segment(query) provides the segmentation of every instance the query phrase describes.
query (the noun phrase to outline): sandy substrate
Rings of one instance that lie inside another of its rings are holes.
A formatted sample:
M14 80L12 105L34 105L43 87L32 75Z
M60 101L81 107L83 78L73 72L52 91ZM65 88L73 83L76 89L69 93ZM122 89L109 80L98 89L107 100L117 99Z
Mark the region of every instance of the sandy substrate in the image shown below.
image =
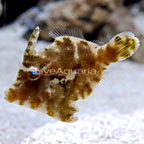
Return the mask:
M4 91L15 81L17 71L21 63L24 50L28 42L24 40L20 37L25 29L15 24L0 30L0 60L1 64L0 71L0 144L144 144L144 75L144 65L135 63L127 60L128 61L121 62L111 65L105 73L103 79L100 83L96 88L92 95L88 97L85 101L81 100L77 103L80 112L76 114L79 118L79 121L71 124L63 123L53 119L46 115L29 109L21 107L17 105L8 103L3 100L4 95ZM37 46L39 49L49 44L48 43L40 41Z

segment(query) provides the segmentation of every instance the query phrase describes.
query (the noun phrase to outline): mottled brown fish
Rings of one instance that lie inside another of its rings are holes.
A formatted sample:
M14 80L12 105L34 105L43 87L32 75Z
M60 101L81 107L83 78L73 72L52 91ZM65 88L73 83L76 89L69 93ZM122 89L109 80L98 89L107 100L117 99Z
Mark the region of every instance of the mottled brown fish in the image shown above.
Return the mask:
M25 51L24 56L23 62L18 72L18 75L15 83L6 91L6 95L5 99L10 102L16 102L21 105L43 112L54 118L64 122L73 122L78 119L74 117L74 113L78 111L77 110L73 103L81 98L84 99L91 94L93 90L95 85L102 79L102 75L107 66L112 63L125 59L132 55L138 48L140 44L138 38L135 37L133 33L129 32L124 32L117 35L113 38L107 43L103 45L99 45L95 43L85 40L81 32L78 28L69 28L67 29L59 27L55 27L50 33L50 36L56 40L52 44L38 52L35 51L35 45L37 41L40 31L38 26L34 31L30 39L27 47Z

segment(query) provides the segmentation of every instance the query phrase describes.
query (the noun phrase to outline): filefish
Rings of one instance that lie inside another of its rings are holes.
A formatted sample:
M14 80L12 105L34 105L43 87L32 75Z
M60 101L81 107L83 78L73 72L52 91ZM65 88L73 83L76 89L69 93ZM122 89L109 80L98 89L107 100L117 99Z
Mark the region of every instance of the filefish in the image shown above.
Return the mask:
M12 85L5 93L5 99L9 102L14 102L18 104L35 110L40 111L58 120L65 122L73 122L79 119L73 115L79 111L73 103L80 99L84 99L91 94L94 89L96 84L99 83L102 78L103 73L110 64L123 60L129 57L139 48L140 44L139 40L133 33L129 32L123 32L115 36L106 44L100 45L91 41L85 40L81 30L77 27L64 28L57 26L52 29L49 34L53 39L54 37L54 42L47 47L42 49L39 51L35 51L35 46L39 36L40 31L39 27L36 27L31 36L29 40L28 45L25 51L23 61L17 75L16 81Z

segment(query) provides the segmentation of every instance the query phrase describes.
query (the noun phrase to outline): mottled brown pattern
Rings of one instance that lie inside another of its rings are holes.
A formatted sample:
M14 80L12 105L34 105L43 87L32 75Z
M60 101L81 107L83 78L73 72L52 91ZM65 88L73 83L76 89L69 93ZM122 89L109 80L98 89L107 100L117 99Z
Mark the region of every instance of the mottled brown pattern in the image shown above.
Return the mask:
M56 43L56 44L60 50L61 54L60 52L58 60L61 66L62 70L65 69L70 69L75 65L74 52L74 46L72 42L69 38L66 38L64 37L62 42L57 40Z
M101 49L98 51L96 61L101 63L102 61L105 65L109 65L110 63L118 61L118 56L117 58L118 54L115 49L112 49L114 48L109 45L107 45L105 49Z
M7 100L11 102L18 100L20 105L23 105L25 101L29 101L31 108L35 109L39 107L45 103L47 106L47 114L63 121L69 122L77 120L72 116L78 110L73 106L72 101L76 101L80 98L84 99L86 96L90 95L93 89L93 83L96 83L100 81L102 73L105 68L96 63L95 58L96 60L96 54L92 53L91 46L88 42L84 41L76 42L78 49L79 60L78 58L77 62L74 57L74 51L75 53L74 45L71 38L65 37L63 39L55 41L55 46L59 48L60 52L61 53L57 54L50 49L46 49L41 52L41 56L34 56L30 58L30 61L25 62L30 65L25 65L28 69L32 66L40 68L46 68L46 70L51 69L56 69L61 68L62 70L69 69L73 70L84 69L94 69L97 71L97 75L83 74L76 74L74 79L68 81L64 83L53 84L49 84L49 82L55 79L61 80L62 78L66 79L67 75L62 73L58 75L53 74L49 75L43 74L37 81L32 81L27 78L27 73L21 69L18 74L19 75L17 79L20 83L23 82L22 88L18 86L20 85L14 84L17 89L9 89L7 92ZM48 88L51 92L49 93L45 92ZM45 54L46 58L42 59ZM47 66L50 62L52 65ZM52 90L56 90L53 93Z
M28 53L32 54L27 57L27 59L24 59L23 64L18 73L17 79L15 83L6 92L6 99L10 102L18 101L19 105L24 105L28 103L32 109L40 110L38 108L42 108L43 112L47 113L50 116L62 121L67 122L72 122L78 119L74 117L74 113L78 111L72 103L76 101L81 98L84 99L91 94L93 90L95 85L102 79L103 72L110 63L118 61L119 55L121 52L121 44L125 46L128 51L128 47L123 43L120 44L120 37L115 38L115 43L109 43L103 46L99 46L93 43L88 42L88 41L68 36L64 36L56 39L49 47L44 49L38 53L33 54L33 49L29 49L30 47L27 48L25 52L25 57L27 52ZM64 73L65 69L72 70L72 73ZM78 58L75 58L75 48L77 48L77 52ZM51 70L55 70L56 72L47 73ZM35 37L32 35L31 40ZM55 51L57 47L59 51ZM59 68L62 70L58 72ZM39 35L35 35L36 38ZM91 70L93 70L93 74Z

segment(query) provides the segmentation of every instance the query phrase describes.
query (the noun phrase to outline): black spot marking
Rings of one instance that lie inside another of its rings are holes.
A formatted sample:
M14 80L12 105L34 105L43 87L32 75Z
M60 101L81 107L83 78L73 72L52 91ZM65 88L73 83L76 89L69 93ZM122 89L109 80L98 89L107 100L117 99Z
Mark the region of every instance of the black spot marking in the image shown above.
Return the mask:
M34 35L32 35L32 39L36 39L36 36Z
M33 44L33 42L31 41L29 41L28 46L32 46Z
M117 42L121 41L121 39L118 35L116 38L115 36L115 42Z

